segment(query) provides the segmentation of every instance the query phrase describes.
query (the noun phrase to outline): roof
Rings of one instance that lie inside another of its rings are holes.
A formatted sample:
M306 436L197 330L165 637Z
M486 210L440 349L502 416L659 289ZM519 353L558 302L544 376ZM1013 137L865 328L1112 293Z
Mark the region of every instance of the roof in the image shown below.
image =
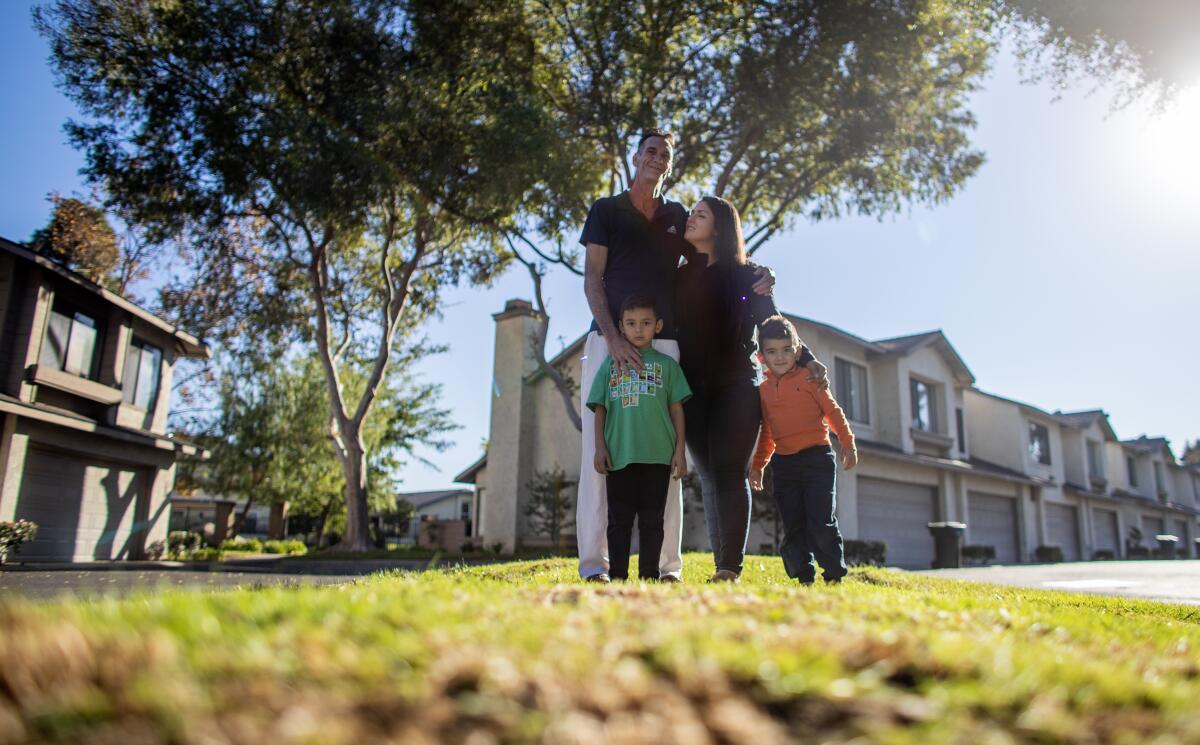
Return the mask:
M908 453L892 445L858 438L856 442L864 449L884 457L929 466L938 469L998 478L1007 481L1033 485L1041 485L1045 483L1026 474L976 458L966 461L917 453Z
M1128 448L1140 453L1149 454L1165 451L1169 458L1169 462L1174 463L1176 459L1172 450L1168 439L1163 437L1148 437L1144 434L1135 439L1122 440L1120 443Z
M456 476L453 478L454 483L475 484L479 472L486 466L487 458L486 450L477 460Z
M450 489L446 490L442 490L402 493L398 496L413 504L415 508L419 510L450 498L459 496L470 495L472 491L465 489Z
M910 335L880 340L876 340L874 344L885 350L886 354L902 356L907 355L926 346L934 346L953 369L958 380L967 385L974 385L975 377L961 356L949 341L941 329Z
M1099 409L1071 412L1064 412L1060 410L1053 412L1054 418L1064 425L1078 429L1085 429L1098 420L1102 431L1109 441L1119 441L1106 412Z
M83 289L128 312L137 318L175 338L179 352L188 357L208 358L212 352L206 344L194 336L183 331L160 317L125 298L104 288L80 274L47 257L37 254L22 244L0 237L0 249L49 271Z
M798 322L819 327L820 329L841 337L864 348L869 351L880 354L884 354L888 351L877 344L830 324L813 319L785 312L783 315L794 322Z
M971 387L971 392L1001 401L1012 404L1024 410L1028 413L1032 413L1050 419L1057 420L1057 416L1041 408L1031 404L980 389L976 387Z

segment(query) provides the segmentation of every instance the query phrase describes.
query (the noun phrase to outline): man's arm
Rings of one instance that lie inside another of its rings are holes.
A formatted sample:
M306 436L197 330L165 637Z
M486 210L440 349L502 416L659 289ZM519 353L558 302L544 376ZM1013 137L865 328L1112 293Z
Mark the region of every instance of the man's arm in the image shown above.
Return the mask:
M620 370L631 368L639 370L642 366L642 361L635 348L620 333L612 321L612 314L606 296L603 279L608 256L608 247L593 242L586 245L584 279L584 291L590 309L610 352L611 357Z

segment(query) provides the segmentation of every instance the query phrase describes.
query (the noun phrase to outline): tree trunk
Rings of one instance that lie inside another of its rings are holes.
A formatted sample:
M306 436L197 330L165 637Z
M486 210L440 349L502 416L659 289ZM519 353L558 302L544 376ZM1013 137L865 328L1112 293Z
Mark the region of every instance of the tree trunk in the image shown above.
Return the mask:
M346 481L345 494L347 508L346 529L337 549L345 551L369 551L372 547L370 532L366 453L361 434L361 426L354 428L352 423L346 423L343 427L357 430L352 432L343 431L344 449L340 453Z
M234 524L230 537L235 538L241 534L250 509L254 502L254 497L248 497L246 504L239 517Z

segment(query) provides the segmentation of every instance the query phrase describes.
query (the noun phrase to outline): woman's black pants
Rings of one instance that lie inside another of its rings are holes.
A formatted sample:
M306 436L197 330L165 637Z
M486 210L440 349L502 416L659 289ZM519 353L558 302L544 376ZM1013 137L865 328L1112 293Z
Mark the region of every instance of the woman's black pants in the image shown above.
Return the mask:
M693 387L693 396L684 404L686 441L700 479L706 521L717 569L741 573L750 524L751 494L747 478L749 463L755 448L761 424L761 407L758 390L751 379L719 384L704 384Z

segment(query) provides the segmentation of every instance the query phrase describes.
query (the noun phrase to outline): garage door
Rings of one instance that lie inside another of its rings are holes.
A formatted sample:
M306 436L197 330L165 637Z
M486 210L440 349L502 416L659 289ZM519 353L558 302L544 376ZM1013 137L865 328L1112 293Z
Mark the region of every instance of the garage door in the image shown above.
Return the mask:
M137 497L143 480L136 469L52 451L30 448L26 456L15 517L33 521L39 526L37 536L33 542L21 548L19 556L28 559L81 560L129 558L134 545L132 537L139 506Z
M1099 509L1093 509L1093 519L1095 535L1095 551L1105 550L1111 551L1114 557L1119 558L1120 535L1118 525L1118 515L1114 511Z
M1165 526L1163 518L1144 515L1142 517L1142 528L1146 545L1153 547L1157 546L1154 536L1165 533Z
M970 543L976 545L989 545L995 548L995 562L1003 564L1009 564L1019 562L1017 523L1017 506L1015 498L968 491L968 508L967 531Z
M1046 503L1047 532L1049 545L1058 545L1062 550L1064 561L1079 561L1081 557L1079 544L1077 510L1075 506L1069 505L1052 504Z
M910 568L930 568L934 557L933 541L927 525L934 520L935 489L931 487L860 477L858 481L858 513L859 537L868 540L881 541L887 545L887 561L889 565Z
M1179 538L1178 548L1181 554L1188 556L1192 556L1192 540L1188 532L1186 520L1174 520L1173 534Z

